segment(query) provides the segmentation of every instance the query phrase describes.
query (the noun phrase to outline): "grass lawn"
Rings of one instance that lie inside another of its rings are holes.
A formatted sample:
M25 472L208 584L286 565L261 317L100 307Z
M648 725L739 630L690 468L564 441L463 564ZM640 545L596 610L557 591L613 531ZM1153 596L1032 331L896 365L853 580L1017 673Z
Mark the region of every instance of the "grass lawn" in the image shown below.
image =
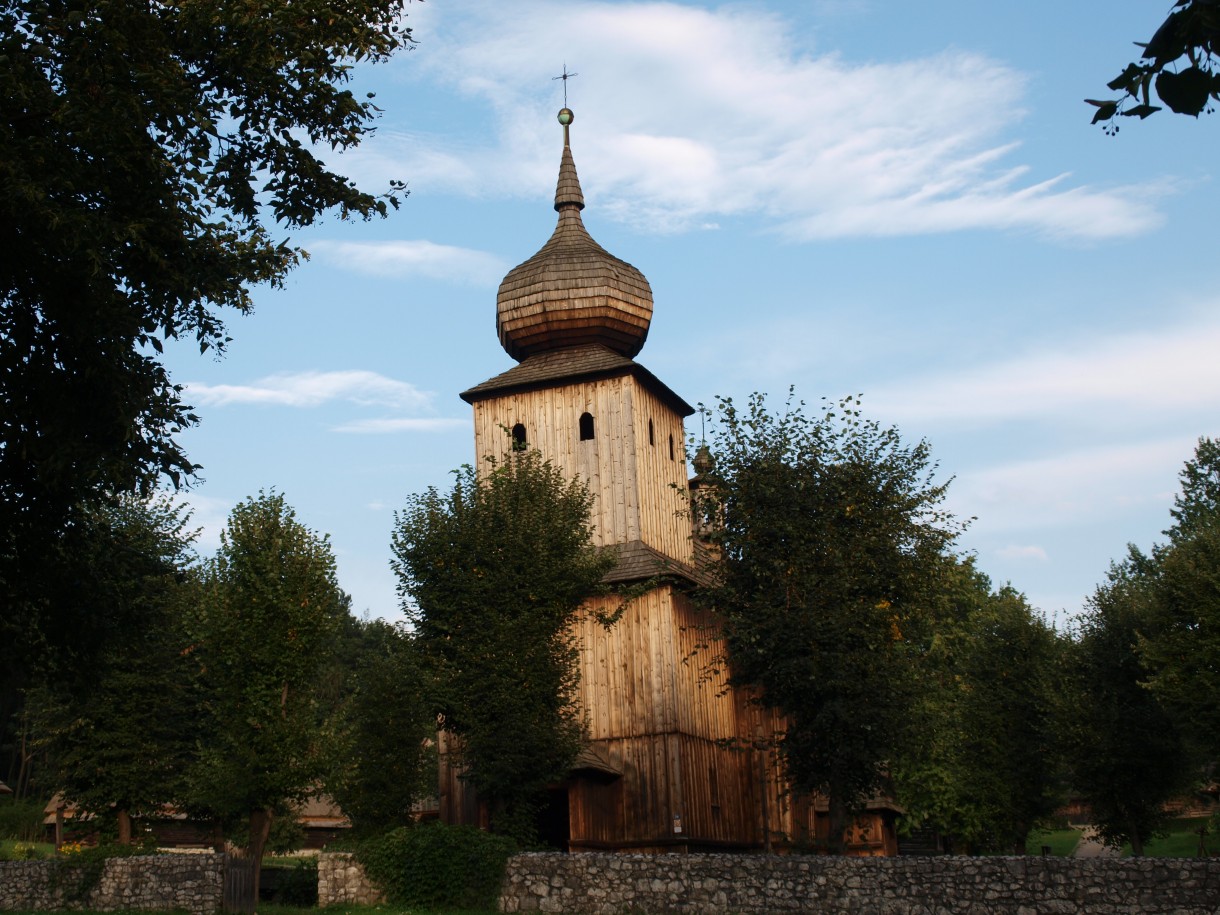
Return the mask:
M1051 856L1071 856L1079 843L1081 835L1079 830L1071 828L1060 829L1031 832L1027 840L1026 850L1029 855L1040 855L1042 846L1049 846Z
M1203 817L1173 819L1168 826L1168 836L1153 840L1145 844L1145 855L1151 857L1194 857L1198 856L1199 840L1199 828L1208 824L1208 818ZM1220 836L1213 832L1204 837L1205 847L1213 854L1220 853ZM1124 845L1122 853L1124 857L1131 856L1131 846Z
M54 845L50 843L34 843L11 839L0 839L0 860L24 860L28 856L22 851L17 851L16 846L20 845L22 849L33 847L37 858L45 858L54 854Z

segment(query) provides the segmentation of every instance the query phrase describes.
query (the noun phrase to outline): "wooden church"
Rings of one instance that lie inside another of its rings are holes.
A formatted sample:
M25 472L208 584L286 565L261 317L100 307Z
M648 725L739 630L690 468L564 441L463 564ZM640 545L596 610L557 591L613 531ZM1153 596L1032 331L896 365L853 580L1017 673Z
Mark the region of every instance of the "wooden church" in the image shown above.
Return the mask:
M461 393L474 410L476 456L501 456L512 447L534 447L557 468L586 482L595 498L592 520L597 544L615 547L619 563L609 577L618 582L658 581L608 629L591 619L581 624L580 701L589 740L565 782L554 787L545 832L550 843L571 851L602 850L643 851L761 849L813 841L818 825L817 805L788 797L772 754L757 748L776 727L769 714L710 671L711 649L703 647L712 621L701 617L687 596L698 579L693 531L684 491L689 486L683 420L695 410L634 358L646 341L653 309L651 288L641 271L601 248L581 221L584 201L568 139L573 114L566 106L559 114L564 139L554 206L559 221L544 247L505 276L496 298L499 341L518 365ZM483 824L485 815L472 788L442 761L439 814L445 822ZM858 854L893 854L892 816L879 812L862 820L850 839Z

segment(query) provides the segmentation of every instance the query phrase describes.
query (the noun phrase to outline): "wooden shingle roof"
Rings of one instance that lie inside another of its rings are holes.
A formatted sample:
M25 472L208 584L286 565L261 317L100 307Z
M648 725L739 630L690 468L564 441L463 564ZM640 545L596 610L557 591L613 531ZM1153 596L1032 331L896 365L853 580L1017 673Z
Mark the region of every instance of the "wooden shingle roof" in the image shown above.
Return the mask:
M600 344L587 344L543 353L530 357L516 366L461 393L461 398L471 404L496 396L552 386L556 383L571 383L630 375L634 376L683 417L694 414L693 408L642 365Z
M532 257L510 271L501 284L497 298L497 330L504 349L518 361L552 350L596 342L630 358L638 353L646 340L653 309L652 292L646 278L637 268L607 252L586 231L581 216L584 200L568 140L568 128L565 122L563 148L554 204L559 216L555 231L543 247Z
M703 585L708 583L705 576L696 566L674 560L638 539L617 545L618 559L616 566L603 577L603 581L610 584L637 582L659 577L676 579L694 585Z

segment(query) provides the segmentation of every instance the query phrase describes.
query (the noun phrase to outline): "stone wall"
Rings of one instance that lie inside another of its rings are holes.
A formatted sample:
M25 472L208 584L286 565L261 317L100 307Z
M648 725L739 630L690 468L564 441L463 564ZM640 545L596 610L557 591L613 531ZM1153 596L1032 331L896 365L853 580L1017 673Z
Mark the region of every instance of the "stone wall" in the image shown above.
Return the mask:
M0 862L0 910L45 910L86 909L101 911L147 909L164 910L178 909L197 915L211 915L222 908L224 855L218 854L142 856L110 859L104 862L100 880L80 899L74 898L82 884L70 870L63 870L63 860Z
M994 913L1000 915L1216 915L1220 912L1220 859L1082 859L1047 857L966 858L852 858L746 855L694 855L524 854L511 858L499 907L506 913L583 913L587 915L620 915L625 912L762 915L766 913L872 913L888 915L936 915L954 913Z
M351 854L322 852L318 860L318 906L346 904L371 905L384 902L384 895L370 880Z

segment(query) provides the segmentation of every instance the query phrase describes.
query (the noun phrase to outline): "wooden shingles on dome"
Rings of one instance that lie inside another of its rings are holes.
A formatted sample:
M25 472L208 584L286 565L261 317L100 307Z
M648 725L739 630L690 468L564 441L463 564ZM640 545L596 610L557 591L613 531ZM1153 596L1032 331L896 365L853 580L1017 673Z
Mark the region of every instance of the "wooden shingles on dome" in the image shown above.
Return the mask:
M500 287L497 303L498 330L502 344L512 357L522 359L552 349L584 343L599 343L630 357L639 352L647 336L653 309L651 288L640 270L603 250L585 231L575 210L567 210L576 218L576 226L565 226L563 217L551 240L537 254L508 273Z
M512 358L520 361L551 350L586 344L600 344L630 358L640 351L647 336L653 308L652 289L641 271L602 248L588 233L581 218L584 201L565 129L565 140L555 198L558 221L552 236L536 254L510 271L501 284L497 297L497 329L501 343Z
M600 344L587 344L543 353L532 356L510 369L461 393L461 398L469 404L510 393L534 390L560 383L576 383L632 375L682 417L692 415L696 410L642 365Z

